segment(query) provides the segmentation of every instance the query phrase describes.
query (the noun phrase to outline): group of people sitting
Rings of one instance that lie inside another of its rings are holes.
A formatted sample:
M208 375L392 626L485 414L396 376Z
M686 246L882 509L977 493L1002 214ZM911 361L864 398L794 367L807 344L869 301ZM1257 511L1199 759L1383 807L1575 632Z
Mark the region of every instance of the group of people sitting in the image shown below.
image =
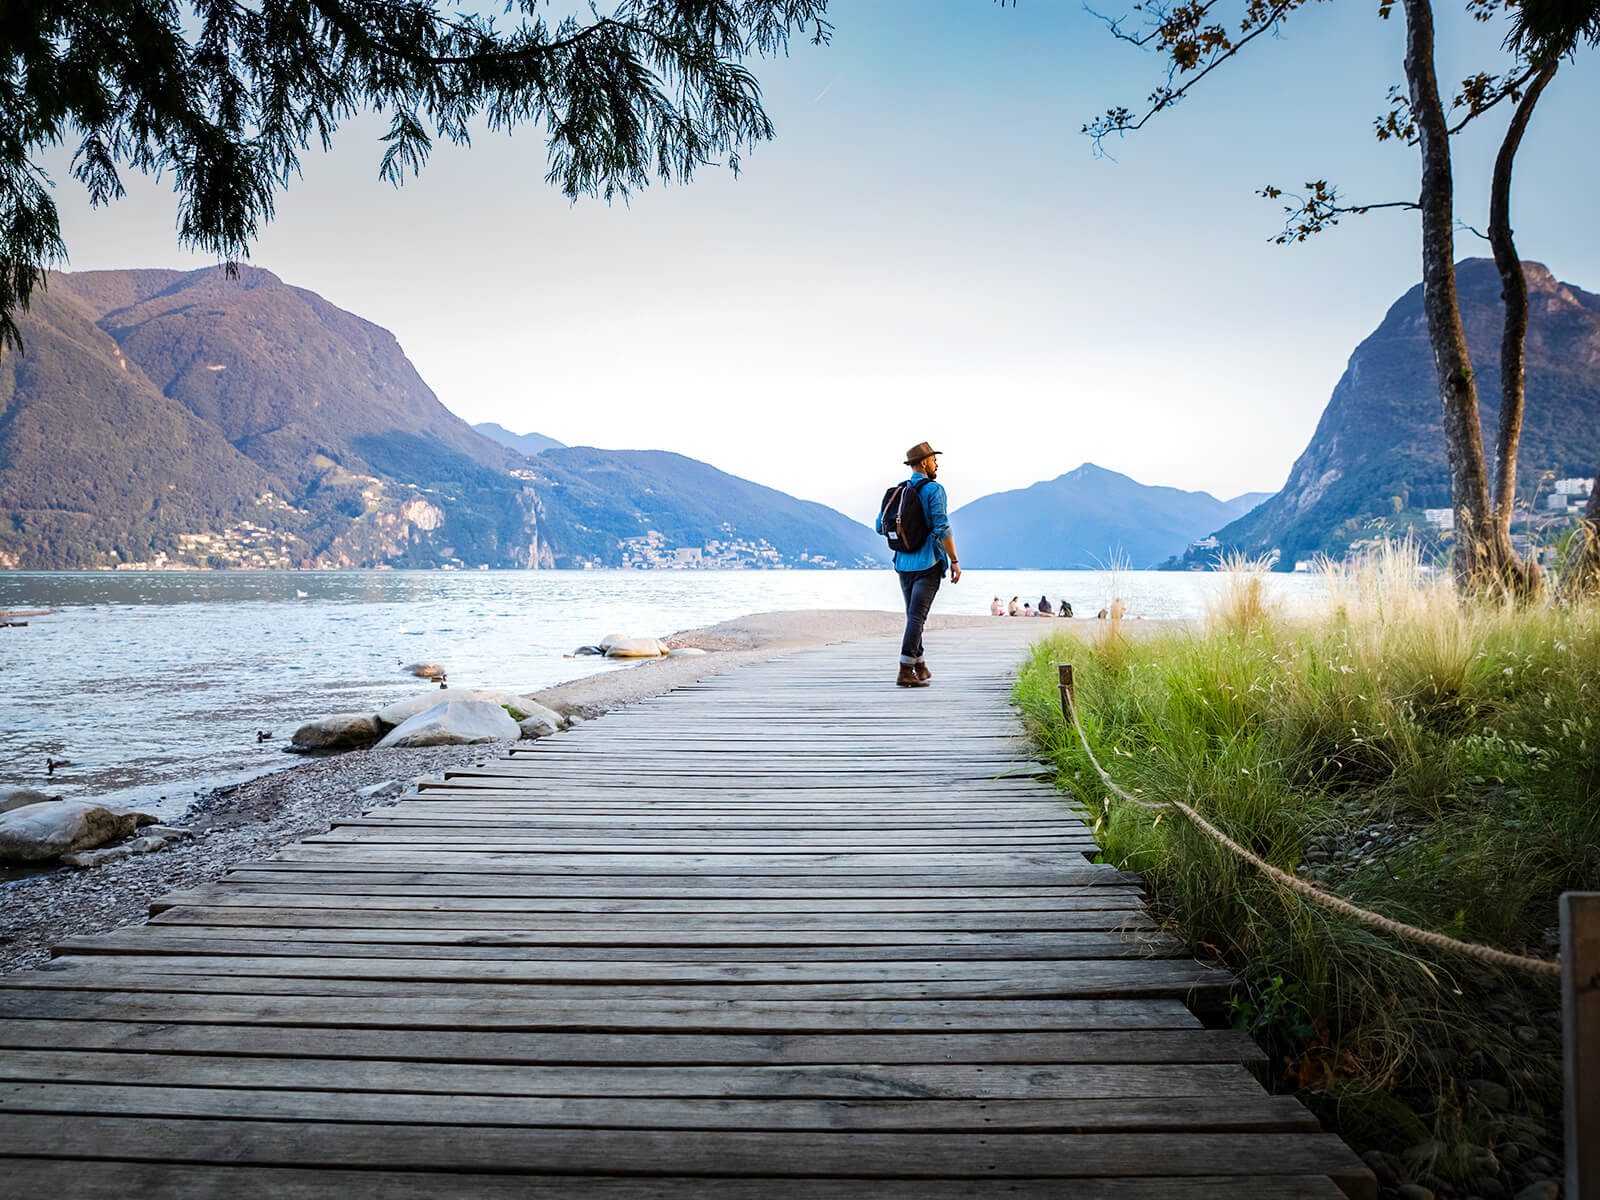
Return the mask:
M1022 602L1019 606L1019 597L1013 596L1009 605L1005 605L997 595L993 598L990 609L991 616L1031 617L1036 616L1049 616L1073 617L1072 605L1063 598L1054 610L1047 596L1042 595L1036 609L1031 603Z

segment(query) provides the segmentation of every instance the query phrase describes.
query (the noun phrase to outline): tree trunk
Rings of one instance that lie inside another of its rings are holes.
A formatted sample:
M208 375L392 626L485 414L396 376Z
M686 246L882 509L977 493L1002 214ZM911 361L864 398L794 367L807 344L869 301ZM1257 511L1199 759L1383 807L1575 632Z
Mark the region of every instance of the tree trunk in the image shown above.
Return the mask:
M1525 396L1525 341L1528 318L1527 284L1515 245L1509 210L1513 162L1538 98L1557 70L1559 60L1551 60L1539 70L1518 104L1497 156L1492 180L1488 237L1502 282L1502 297L1505 307L1501 349L1501 402L1496 449L1493 535L1496 555L1504 566L1504 582L1520 599L1535 596L1542 586L1542 574L1536 562L1520 563L1510 545L1510 528L1515 500L1517 460Z
M1591 489L1590 498L1573 539L1560 580L1560 595L1563 600L1571 602L1600 593L1600 469L1597 469L1595 484Z
M1434 30L1430 0L1404 0L1407 28L1404 65L1422 158L1419 204L1422 220L1424 307L1436 367L1455 515L1453 567L1457 587L1468 593L1494 586L1500 574L1475 384L1459 310L1453 255L1453 187L1448 127L1439 93L1434 63Z

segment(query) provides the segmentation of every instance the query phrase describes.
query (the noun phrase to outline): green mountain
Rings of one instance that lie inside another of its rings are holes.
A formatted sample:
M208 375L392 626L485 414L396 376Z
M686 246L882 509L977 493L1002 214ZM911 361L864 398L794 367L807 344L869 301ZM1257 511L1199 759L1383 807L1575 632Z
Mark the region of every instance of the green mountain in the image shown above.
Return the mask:
M494 422L480 422L473 425L475 430L496 443L514 450L528 457L533 457L548 449L563 447L565 444L536 432L517 434Z
M1215 532L1216 546L1192 547L1172 565L1208 566L1220 552L1239 551L1251 556L1277 554L1280 570L1320 553L1341 558L1355 541L1412 530L1426 538L1433 535L1422 510L1450 508L1451 496L1435 375L1419 284L1393 305L1379 327L1355 349L1308 446L1295 463L1284 488L1260 507ZM1592 476L1600 456L1600 297L1556 280L1542 264L1523 263L1529 289L1530 317L1526 348L1526 398L1518 464L1518 495L1532 503L1548 479ZM1460 305L1478 388L1481 418L1491 458L1499 411L1501 322L1500 278L1491 260L1471 258L1456 265Z
M1125 475L1087 463L1053 480L1036 483L1028 488L988 495L959 508L950 518L963 564L975 568L1095 568L1121 561L1143 569L1171 556L1221 523L1245 512L1264 496L1255 492L1224 503L1209 494L1141 484Z
M873 558L878 542L869 530L830 510L748 483L679 456L590 450L553 465L486 437L448 411L425 384L390 333L262 270L246 267L232 280L220 270L53 273L21 325L27 352L0 359L0 566L48 569L145 564L235 566L460 566L675 565L718 543L703 559L726 565L825 565Z

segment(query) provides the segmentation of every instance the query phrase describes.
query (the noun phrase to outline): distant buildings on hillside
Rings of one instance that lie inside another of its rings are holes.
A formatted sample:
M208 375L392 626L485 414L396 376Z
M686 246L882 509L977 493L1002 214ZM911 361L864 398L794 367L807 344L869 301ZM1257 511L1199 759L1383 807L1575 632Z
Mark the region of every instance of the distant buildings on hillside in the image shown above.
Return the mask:
M1587 504L1595 482L1594 478L1569 478L1555 481L1545 503L1547 511L1567 512L1576 507L1581 507Z
M764 538L750 538L740 535L730 523L721 525L722 537L707 539L699 546L675 546L658 530L649 530L638 536L620 539L621 567L636 569L791 569L795 567L814 569L836 569L841 565L837 560L805 550L791 560ZM581 558L576 564L584 569L595 569L609 565L598 557ZM854 567L879 565L863 561L847 564Z

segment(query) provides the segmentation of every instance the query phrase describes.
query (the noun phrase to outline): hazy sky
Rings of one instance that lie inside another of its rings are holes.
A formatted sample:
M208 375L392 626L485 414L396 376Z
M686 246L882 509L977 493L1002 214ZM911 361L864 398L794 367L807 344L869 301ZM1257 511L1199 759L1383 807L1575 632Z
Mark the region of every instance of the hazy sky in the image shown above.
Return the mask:
M1055 0L834 0L834 42L756 66L778 137L748 156L740 178L709 168L687 187L651 187L628 203L567 202L544 183L545 147L537 132L478 138L470 151L440 146L422 176L398 191L376 180L379 129L367 121L346 126L329 156L311 155L252 261L394 332L425 380L456 414L578 444L675 450L867 520L908 445L927 438L940 450L953 505L1095 462L1147 482L1230 495L1281 487L1355 346L1421 274L1415 214L1370 213L1298 247L1268 244L1282 218L1254 189L1328 178L1353 200L1412 199L1418 190L1415 151L1372 139L1388 86L1401 81L1402 21L1379 21L1374 3L1315 4L1204 83L1195 96L1097 159L1080 125L1114 102L1135 106L1158 80L1158 60L1113 40L1086 10ZM1569 282L1600 291L1600 248L1593 217L1600 172L1593 146L1600 91L1594 52L1565 67L1547 92L1519 155L1513 215L1521 252ZM165 184L136 184L110 209L89 210L60 153L51 158L72 269L208 265L176 249L173 198ZM1448 82L1500 64L1500 26L1480 26L1441 3L1439 76ZM1489 170L1505 122L1497 111L1456 144L1457 213L1482 229ZM1457 256L1488 255L1486 242L1462 233Z

